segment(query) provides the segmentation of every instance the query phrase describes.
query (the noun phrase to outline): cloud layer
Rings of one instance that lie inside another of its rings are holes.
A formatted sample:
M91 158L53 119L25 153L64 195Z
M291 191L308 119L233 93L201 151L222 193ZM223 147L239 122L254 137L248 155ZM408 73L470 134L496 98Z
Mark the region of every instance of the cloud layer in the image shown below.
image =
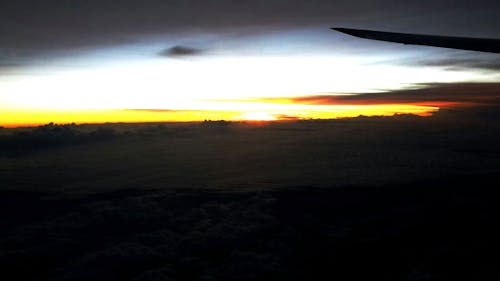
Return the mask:
M457 104L480 105L500 105L500 83L455 83L451 84L441 83L436 84L430 84L425 87L420 89L400 90L378 93L372 93L352 95L320 95L291 98L294 103L318 104L358 105L381 104L403 104L436 105Z

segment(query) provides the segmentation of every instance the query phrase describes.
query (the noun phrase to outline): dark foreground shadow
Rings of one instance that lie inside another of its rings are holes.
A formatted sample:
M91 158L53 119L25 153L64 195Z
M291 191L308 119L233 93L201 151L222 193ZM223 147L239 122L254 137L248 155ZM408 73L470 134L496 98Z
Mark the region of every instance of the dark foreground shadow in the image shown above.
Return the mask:
M55 194L2 192L0 202L2 217L0 228L0 264L3 280L497 280L500 276L497 260L492 258L498 254L499 191L494 186L495 174L481 178L465 178L374 188L355 187L331 189L300 188L269 192L248 192L236 193L195 191L159 192L125 191L75 198L69 198ZM494 180L489 185L486 180Z

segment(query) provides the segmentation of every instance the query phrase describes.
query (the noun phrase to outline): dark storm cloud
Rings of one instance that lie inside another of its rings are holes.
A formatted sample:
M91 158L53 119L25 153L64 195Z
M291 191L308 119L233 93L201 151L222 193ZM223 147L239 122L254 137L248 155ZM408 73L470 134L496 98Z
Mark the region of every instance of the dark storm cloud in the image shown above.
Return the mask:
M451 84L441 83L427 85L424 89L399 90L380 93L373 93L350 95L322 95L292 98L293 102L299 103L314 104L350 105L357 104L361 105L384 104L423 104L421 105L457 104L500 105L500 83L455 83Z
M178 45L164 50L160 53L161 56L170 57L183 57L194 56L202 54L204 50L187 46Z
M418 32L489 37L498 35L498 21L497 12L500 8L500 2L492 0L472 2L468 1L429 1L401 2L390 0L367 1L327 0L308 1L302 0L213 1L175 0L78 0L71 1L52 0L20 0L0 2L0 52L10 52L18 56L39 56L49 51L75 49L127 42L133 42L143 36L162 36L175 33L220 33L246 30L246 32L261 32L311 26L322 26L326 29L332 26L348 26L356 28L374 28L406 32Z

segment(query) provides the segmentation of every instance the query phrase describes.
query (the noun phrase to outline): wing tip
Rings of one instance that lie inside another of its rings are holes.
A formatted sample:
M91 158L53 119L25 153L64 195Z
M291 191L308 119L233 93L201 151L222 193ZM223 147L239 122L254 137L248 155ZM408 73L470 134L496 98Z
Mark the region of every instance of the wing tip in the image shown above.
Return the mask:
M341 32L345 33L345 32L349 30L348 28L338 27L331 27L330 29Z
M342 33L357 37L362 37L365 35L366 31L367 30L354 29L350 28L336 27L332 27L331 29Z

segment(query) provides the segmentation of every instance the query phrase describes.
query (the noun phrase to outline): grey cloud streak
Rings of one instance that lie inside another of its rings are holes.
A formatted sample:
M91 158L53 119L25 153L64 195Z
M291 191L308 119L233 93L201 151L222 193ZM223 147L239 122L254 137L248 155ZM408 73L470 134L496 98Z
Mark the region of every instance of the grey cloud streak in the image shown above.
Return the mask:
M421 104L434 105L442 103L474 104L479 105L500 105L500 83L438 83L434 84L423 85L426 87L420 89L398 90L379 93L374 93L350 95L321 95L292 98L295 103L318 104L344 104L348 105L357 104L363 105L378 104L394 104L398 103L407 104Z
M170 57L188 57L192 56L201 55L204 51L204 50L192 47L180 45L178 45L166 49L161 52L160 53L161 56Z
M492 54L472 52L452 51L445 50L447 53L439 53L429 57L422 56L396 60L391 63L401 64L411 66L419 66L442 67L450 70L454 70L458 71L463 70L474 69L486 71L500 71L500 56L496 54ZM381 63L387 63L386 61Z

